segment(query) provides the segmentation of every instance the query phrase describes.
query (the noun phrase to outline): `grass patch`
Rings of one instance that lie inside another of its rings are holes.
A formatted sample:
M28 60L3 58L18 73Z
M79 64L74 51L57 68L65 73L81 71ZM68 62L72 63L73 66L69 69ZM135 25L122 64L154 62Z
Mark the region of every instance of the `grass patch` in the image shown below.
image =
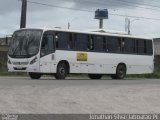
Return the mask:
M14 72L9 72L5 70L0 70L0 76L27 76L27 73Z
M160 70L159 72L155 72L151 74L139 74L131 75L127 75L126 78L149 78L160 79ZM6 70L0 70L0 76L28 76L28 73L14 72L9 72ZM82 77L86 78L87 77L88 79L88 75L86 74L71 74L68 76L73 77ZM104 76L104 78L110 78L110 76Z
M160 79L160 72L155 72L151 74L139 74L131 75L127 75L127 78L149 78Z

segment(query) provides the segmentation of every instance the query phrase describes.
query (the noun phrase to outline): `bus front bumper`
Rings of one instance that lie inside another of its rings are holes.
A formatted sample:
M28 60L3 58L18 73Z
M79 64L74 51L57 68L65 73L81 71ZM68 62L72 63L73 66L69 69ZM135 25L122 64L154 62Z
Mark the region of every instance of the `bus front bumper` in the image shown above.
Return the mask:
M17 65L7 64L8 70L8 72L39 72L39 68L38 70L36 65Z

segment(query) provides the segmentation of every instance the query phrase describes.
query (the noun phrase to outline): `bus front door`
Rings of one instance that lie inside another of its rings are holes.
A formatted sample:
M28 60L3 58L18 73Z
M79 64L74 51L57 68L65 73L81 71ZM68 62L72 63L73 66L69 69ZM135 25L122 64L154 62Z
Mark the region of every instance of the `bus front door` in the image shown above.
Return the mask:
M44 33L43 38L41 45L40 61L40 72L45 73L51 73L52 59L52 58L54 51L54 35L50 34L45 34Z

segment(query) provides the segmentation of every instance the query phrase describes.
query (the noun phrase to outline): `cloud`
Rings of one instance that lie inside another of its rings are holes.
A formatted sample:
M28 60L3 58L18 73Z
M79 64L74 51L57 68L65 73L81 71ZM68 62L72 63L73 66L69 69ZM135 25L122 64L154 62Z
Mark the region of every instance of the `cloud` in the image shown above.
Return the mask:
M76 2L76 7L83 8L91 8L89 9L95 8L93 9L98 8L105 8L112 9L127 8L134 8L138 5L136 4L139 3L139 0L129 1L131 0L81 0L83 1L79 0L74 0L75 4ZM144 0L140 1L143 2L143 1ZM127 3L130 2L132 3Z
M45 3L51 5L64 6L69 7L71 3L75 5L71 7L78 8L94 9L97 8L112 8L117 9L126 7L129 8L134 8L137 2L138 4L139 0L136 0L132 1L132 4L128 3L127 2L131 0L124 0L122 2L118 0L27 0L30 1L42 3ZM1 0L0 3L0 15L5 14L7 14L11 12L16 11L18 12L21 8L21 0ZM53 8L46 6L38 5L28 2L28 10L33 12L36 11L41 11L50 9L54 9ZM141 2L143 2L142 0Z
M14 11L18 11L20 7L19 8L20 5L18 1L19 0L1 0L0 3L0 16L8 14Z
M0 0L0 16L10 14L12 12L16 12L14 11L18 12L21 11L21 0ZM61 5L68 3L69 4L74 3L71 1L67 1L63 0L57 1L59 0L27 0L30 1L42 3L44 3L52 5L58 5L56 6ZM28 11L33 12L38 11L42 11L52 9L54 8L46 6L40 5L38 5L28 2Z
M53 27L57 26L58 27L67 28L67 24L69 21L71 25L71 29L92 29L98 28L98 20L94 20L94 12L86 12L78 11L63 9L56 7L52 7L40 5L36 4L28 3L27 18L27 26L30 27ZM107 8L109 9L109 13L121 14L128 15L140 16L153 17L157 18L160 17L160 15L157 16L153 15L152 16L153 12L148 9L142 9L136 6L141 2L141 4L144 0L139 1L139 0L130 1L131 0L121 0L122 1L128 1L133 2L133 4L129 4L132 6L130 6L121 2L117 2L120 0L29 0L27 1L35 1L41 3L45 3L51 5L62 6L70 8L75 8L95 11L96 9L101 8ZM21 7L21 1L15 0L1 0L0 3L0 34L9 34L11 33L18 28L19 28L20 21ZM151 21L152 25L151 23L148 27L148 21L142 19L132 23L132 33L135 34L140 35L147 32L154 34L156 31L160 31L160 25L159 21ZM104 28L107 29L112 29L120 31L124 31L124 17L120 17L114 16L109 15L109 19L104 21ZM150 37L150 34L145 35ZM129 18L132 20L135 18ZM149 30L149 26L151 28L150 31ZM145 1L147 4L146 0Z

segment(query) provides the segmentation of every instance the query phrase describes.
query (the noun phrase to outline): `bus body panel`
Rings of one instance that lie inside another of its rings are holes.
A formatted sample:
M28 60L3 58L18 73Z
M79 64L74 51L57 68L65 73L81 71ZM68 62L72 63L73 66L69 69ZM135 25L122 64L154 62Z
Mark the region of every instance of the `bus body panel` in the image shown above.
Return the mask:
M86 52L75 51L71 51L57 50L55 54L55 62L53 62L51 66L52 66L53 70L52 69L51 73L55 73L56 71L56 67L59 62L63 60L69 62L70 68L70 73L90 73L109 74L115 74L116 72L116 68L118 64L123 63L126 65L127 69L127 74L137 74L148 73L152 73L154 68L153 65L153 63L149 61L153 61L153 57L152 56L136 55L119 54L105 53ZM77 53L86 53L88 57L87 61L77 61ZM98 61L100 62L97 62Z
M55 73L54 64L54 62L56 61L52 60L52 54L49 54L40 58L40 72L43 73Z
M152 73L154 68L153 67L153 63L149 62L154 60L152 56L134 55L123 55L119 54L103 53L86 52L70 51L57 50L56 53L51 54L48 55L41 58L40 57L40 61L38 61L32 65L28 64L30 60L26 59L16 59L8 58L12 61L13 65L8 65L9 68L8 68L10 72L31 72L50 73L56 73L56 69L59 62L63 60L68 61L70 66L70 73L89 73L108 74L115 74L116 72L116 68L119 63L123 63L126 64L127 70L127 74L137 74L148 73ZM86 53L88 56L88 60L86 61L77 61L77 57L76 54L78 53ZM52 55L54 54L54 60L52 60ZM21 64L18 65L14 63L18 63L21 62ZM26 70L21 70L21 68L26 68ZM13 68L16 68L20 70L16 70ZM22 63L27 63L27 65L23 64ZM39 63L40 65L40 70L39 67ZM96 62L99 61L98 63Z

